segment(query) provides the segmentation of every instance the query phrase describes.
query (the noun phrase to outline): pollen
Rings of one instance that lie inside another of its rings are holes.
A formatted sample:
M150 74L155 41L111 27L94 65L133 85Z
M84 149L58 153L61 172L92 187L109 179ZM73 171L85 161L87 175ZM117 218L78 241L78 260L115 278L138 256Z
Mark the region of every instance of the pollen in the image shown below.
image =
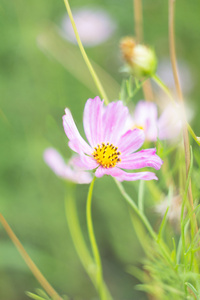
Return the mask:
M134 125L134 127L133 125L131 129L135 129L136 128L142 130L146 129L142 126L140 125Z
M103 143L100 146L99 144L93 149L95 150L92 154L93 156L100 165L104 168L110 168L115 167L117 163L121 161L122 160L118 157L122 154L120 153L122 152L118 151L118 147L116 147L112 144L108 143L107 144Z

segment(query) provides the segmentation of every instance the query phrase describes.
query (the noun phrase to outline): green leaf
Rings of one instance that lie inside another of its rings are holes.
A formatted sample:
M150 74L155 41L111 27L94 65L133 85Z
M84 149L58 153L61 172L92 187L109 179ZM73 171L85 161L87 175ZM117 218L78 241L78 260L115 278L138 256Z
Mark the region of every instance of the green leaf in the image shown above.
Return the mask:
M174 248L171 253L171 256L174 262L176 262L176 245L174 237L172 237L173 246Z
M35 294L30 292L26 292L26 295L32 299L37 300L47 300L47 298L44 298Z
M145 277L147 277L147 275L144 271L137 267L133 266L128 266L126 269L127 272L136 278L141 282L144 282Z
M36 292L39 296L43 297L48 300L50 299L46 292L44 290L40 289L36 289Z
M185 282L185 284L188 288L189 287L196 297L196 299L200 300L198 299L200 299L199 294L195 287L190 283L189 282Z
M127 102L126 101L128 95L127 94L127 88L126 83L127 85L127 80L123 80L121 86L120 90L119 99L123 101L123 102Z
M169 208L169 205L166 210L165 214L161 223L158 234L158 242L162 237L163 231L167 220L167 216Z

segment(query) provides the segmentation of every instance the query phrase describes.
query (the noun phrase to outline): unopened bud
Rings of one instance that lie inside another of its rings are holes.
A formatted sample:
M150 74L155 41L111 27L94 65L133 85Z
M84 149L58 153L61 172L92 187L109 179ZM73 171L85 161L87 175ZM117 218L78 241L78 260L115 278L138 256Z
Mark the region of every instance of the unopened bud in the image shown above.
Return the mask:
M147 47L147 46L139 44L136 44L134 39L129 37L125 37L127 38L122 39L120 45L124 59L127 63L129 68L130 73L137 77L150 76L151 76L155 73L157 65L157 61L155 53L152 49Z

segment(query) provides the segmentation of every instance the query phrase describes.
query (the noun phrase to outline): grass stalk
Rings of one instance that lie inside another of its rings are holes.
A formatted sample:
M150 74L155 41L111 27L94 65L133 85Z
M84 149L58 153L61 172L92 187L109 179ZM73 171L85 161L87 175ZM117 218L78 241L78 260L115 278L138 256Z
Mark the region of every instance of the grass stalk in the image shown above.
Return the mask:
M16 247L26 263L29 268L37 280L50 297L52 297L53 300L63 300L49 283L46 279L32 260L24 248L15 234L1 213L0 215L0 221L8 235Z

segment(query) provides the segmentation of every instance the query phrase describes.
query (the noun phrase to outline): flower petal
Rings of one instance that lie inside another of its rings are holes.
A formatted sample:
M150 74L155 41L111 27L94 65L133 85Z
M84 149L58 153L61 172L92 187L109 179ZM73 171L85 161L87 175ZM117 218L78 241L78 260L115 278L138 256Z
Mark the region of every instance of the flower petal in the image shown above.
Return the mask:
M128 173L116 167L114 168L104 168L100 167L96 170L95 175L97 177L101 177L104 175L111 175L111 176L116 178L119 181L126 181L145 180L150 180L154 179L157 180L157 178L155 174L151 172L144 172L132 173Z
M45 150L44 155L44 159L47 164L53 171L56 175L64 179L75 183L82 184L86 184L91 183L92 179L92 175L77 168L76 167L75 169L72 160L67 165L60 154L53 148L49 148Z
M48 166L52 169L55 174L61 177L64 176L65 170L66 165L64 160L60 154L53 148L47 148L44 153L43 158L44 156L44 160Z
M143 127L145 131L146 139L152 141L156 141L157 139L158 132L157 125L157 107L155 103L144 101L139 101L135 108L134 115L134 122L136 126L140 126Z
M146 167L152 167L156 169L156 170L160 169L160 168L163 163L163 162L160 158L156 153L156 148L151 148L153 149L148 149L142 150L136 153L130 154L126 156L121 156L121 162L119 162L117 166L120 168L127 169L138 169Z
M67 107L65 110L65 114L63 117L63 124L64 130L69 140L74 142L72 144L68 143L72 150L79 153L82 152L89 154L91 154L93 150L92 149L85 141L81 136L76 126L70 111Z
M103 100L102 102L98 96L93 99L88 99L85 106L84 111L83 121L84 129L86 136L89 142L92 147L96 147L97 145L98 144L102 142L102 136L101 138L102 128L102 124L103 104Z
M119 150L122 154L132 153L139 149L143 144L145 139L144 131L139 129L134 129L126 132L120 139L118 144L119 146Z
M171 104L167 106L161 115L158 121L158 125L159 137L160 140L169 139L173 139L177 137L180 133L182 126L182 118L183 112L180 106L178 105L171 105Z
M91 183L92 179L93 179L90 173L84 172L85 171L80 171L76 173L71 180L72 181L75 183L82 184L87 184Z
M116 146L122 134L124 134L128 129L126 126L126 121L128 117L128 108L123 105L122 101L116 101L118 102L113 102L108 104L105 108L104 114L103 117L103 125L102 123L103 129L103 134L102 136L104 143L108 143L106 142L112 143Z
M73 161L73 162L75 165L83 170L91 170L96 168L100 165L96 162L96 160L89 156L87 156L83 154L79 156L77 156L75 157Z

